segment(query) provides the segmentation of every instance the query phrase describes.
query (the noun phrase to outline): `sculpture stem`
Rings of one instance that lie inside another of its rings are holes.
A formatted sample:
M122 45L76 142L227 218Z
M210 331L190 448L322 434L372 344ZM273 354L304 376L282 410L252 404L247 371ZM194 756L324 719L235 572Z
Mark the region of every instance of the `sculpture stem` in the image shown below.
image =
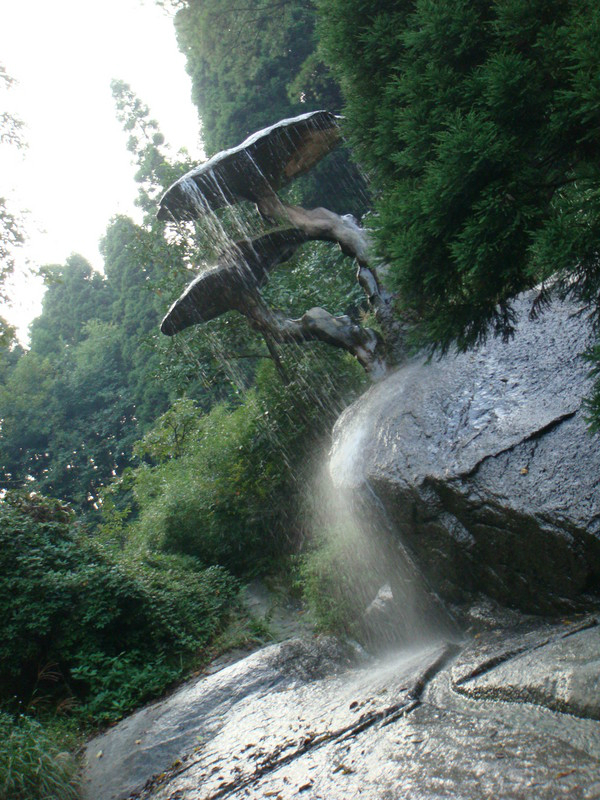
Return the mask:
M334 317L324 309L317 307L311 309L298 319L287 318L281 311L268 306L258 291L244 293L242 301L237 304L237 309L248 318L251 326L272 342L294 342L299 343L312 340L319 340L349 352L357 359L373 380L377 380L385 376L387 369L383 354L383 342L375 331L357 325L347 316Z
M310 239L336 242L344 253L358 262L357 279L382 330L389 355L394 362L400 361L405 354L404 331L393 310L394 295L382 284L374 263L375 259L371 242L367 232L357 224L352 216L341 216L325 208L306 209L286 204L274 193L260 198L257 203L258 210L263 216L272 221L282 221L305 233Z

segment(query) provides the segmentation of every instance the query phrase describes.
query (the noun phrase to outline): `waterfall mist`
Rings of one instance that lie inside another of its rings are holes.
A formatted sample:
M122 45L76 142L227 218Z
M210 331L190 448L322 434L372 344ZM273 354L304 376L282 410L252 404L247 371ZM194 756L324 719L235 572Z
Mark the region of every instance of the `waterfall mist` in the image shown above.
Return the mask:
M352 399L339 390L340 376L326 367L311 374L307 353L318 353L324 342L351 353L373 378L378 374L380 335L361 328L360 305L376 315L373 298L381 298L376 272L369 272L371 283L360 280L367 266L368 236L352 217L340 217L322 208L311 211L282 203L275 193L326 155L341 138L336 121L328 112L313 112L256 133L239 146L223 152L181 178L163 196L158 217L175 223L179 234L190 246L189 265L217 259L216 266L204 269L169 310L161 330L170 336L198 323L210 322L232 309L246 317L249 327L258 333L256 358L271 358L283 384L281 393L298 399L304 410L295 424L312 430L298 452L286 452L286 431L281 429L295 425L291 418L273 423L267 406L256 424L261 436L281 451L281 461L290 476L289 486L305 501L300 520L289 520L289 531L308 531L309 552L301 556L304 587L322 628L341 631L375 649L433 641L452 628L439 601L426 587L411 558L396 537L375 491L367 484L368 492L340 492L331 478L326 458L316 470L302 463L326 437L343 404ZM296 289L296 297L276 286L275 294L287 307L283 311L269 305L268 279L273 268L288 260L309 239L312 247L330 247L334 241L358 268L357 280L368 301L359 299L350 281L343 301L349 311L338 318L321 306L320 286L314 299ZM228 352L223 339L209 327L205 336L214 359L238 396L244 393L250 371ZM335 204L336 195L351 196L356 207L368 208L366 180L344 170L321 182L320 192ZM332 470L353 470L360 464L361 436L344 449L347 464L332 464ZM194 239L202 243L202 257L193 257ZM362 237L356 246L346 238L347 230ZM280 227L265 237L265 227L278 223ZM285 190L293 203L297 188ZM343 233L333 233L332 218ZM281 229L280 211L287 227Z
M456 624L435 594L430 589L405 548L397 537L373 489L369 487L367 493L339 489L331 473L342 468L338 460L331 462L328 453L322 460L318 470L314 470L309 490L306 494L304 511L312 544L302 564L308 600L320 623L355 639L370 651L379 653L407 649L412 650L460 635ZM360 455L355 452L351 457L360 460ZM346 466L356 468L356 463Z

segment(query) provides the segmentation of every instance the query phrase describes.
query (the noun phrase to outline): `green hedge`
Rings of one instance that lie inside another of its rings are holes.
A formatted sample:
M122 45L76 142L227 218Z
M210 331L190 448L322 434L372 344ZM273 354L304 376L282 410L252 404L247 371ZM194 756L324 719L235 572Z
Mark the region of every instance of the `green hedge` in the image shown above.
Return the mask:
M111 720L161 691L179 675L198 649L208 644L222 625L237 588L234 580L220 567L202 570L194 560L163 556L119 562L104 548L93 543L85 529L79 528L71 511L64 504L45 498L7 493L0 502L0 701L30 704L49 697L58 702L68 696L76 700L80 712L95 719Z

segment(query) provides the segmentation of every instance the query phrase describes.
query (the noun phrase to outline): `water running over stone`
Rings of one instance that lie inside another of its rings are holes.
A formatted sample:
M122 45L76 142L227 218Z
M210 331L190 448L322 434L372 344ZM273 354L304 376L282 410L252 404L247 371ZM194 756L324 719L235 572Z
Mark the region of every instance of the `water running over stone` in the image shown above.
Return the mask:
M457 652L456 645L427 644L374 661L329 639L295 640L266 648L214 674L193 681L170 698L145 708L89 744L86 800L216 800L220 798L310 798L326 800L418 798L424 800L443 798L514 800L572 798L594 800L600 793L600 711L597 678L600 671L600 629L594 617L551 624L528 618L492 617L490 609L480 608L493 629L478 628L477 638Z

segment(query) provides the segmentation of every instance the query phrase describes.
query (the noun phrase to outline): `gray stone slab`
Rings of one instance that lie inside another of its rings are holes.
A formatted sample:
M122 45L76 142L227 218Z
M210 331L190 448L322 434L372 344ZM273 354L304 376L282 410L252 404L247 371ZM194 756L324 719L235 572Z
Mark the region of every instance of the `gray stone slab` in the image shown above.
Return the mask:
M86 749L83 792L85 800L116 800L140 789L151 776L166 770L178 759L215 734L231 709L259 702L260 698L269 697L298 680L298 673L306 681L324 674L330 674L348 663L348 653L333 640L323 638L307 641L294 647L291 643L269 646L215 673L189 682L166 699L143 708L103 734L90 741ZM284 669L282 660L286 653L291 654Z
M259 799L270 797L286 800L305 797L311 800L350 800L356 798L386 800L556 800L563 797L584 800L600 797L600 762L563 741L540 734L522 733L488 721L423 705L399 723L370 731L368 735L346 743L337 743L308 754L298 761L258 781L247 790L231 793L227 797ZM207 800L216 796L197 786L180 795L170 795L171 799Z
M262 779L269 781L270 774L292 771L301 783L307 784L311 760L320 758L312 753L349 742L356 737L362 740L363 732L394 719L412 706L421 690L424 676L444 658L445 646L435 643L421 650L404 652L381 662L309 683L299 673L298 681L276 691L236 705L224 717L218 731L188 759L147 790L141 797L156 800L244 795L246 791L262 792ZM277 661L285 672L298 669L294 644L288 653L284 647L277 655Z
M457 687L469 697L532 703L586 718L600 720L600 627L596 624L591 627L551 639L547 644L543 644L489 668L484 673L461 680Z
M600 723L597 718L599 639L594 617L550 623L524 617L509 628L484 631L458 646L435 642L378 659L363 655L352 660L350 652L331 639L293 640L270 646L225 669L184 686L173 697L142 710L89 744L88 800L216 800L220 798L281 798L397 800L474 800L577 799L600 798ZM103 748L103 758L94 760L98 748Z
M514 339L508 343L492 338L472 351L435 360L417 359L369 390L342 414L335 427L330 467L335 486L363 499L373 514L383 509L386 523L413 558L434 589L451 602L470 602L475 594L484 593L504 604L535 613L585 607L587 593L600 593L600 435L589 433L583 401L591 386L589 367L580 355L594 339L589 319L574 303L557 301L535 322L527 316L536 293L529 292L513 301L519 320Z

